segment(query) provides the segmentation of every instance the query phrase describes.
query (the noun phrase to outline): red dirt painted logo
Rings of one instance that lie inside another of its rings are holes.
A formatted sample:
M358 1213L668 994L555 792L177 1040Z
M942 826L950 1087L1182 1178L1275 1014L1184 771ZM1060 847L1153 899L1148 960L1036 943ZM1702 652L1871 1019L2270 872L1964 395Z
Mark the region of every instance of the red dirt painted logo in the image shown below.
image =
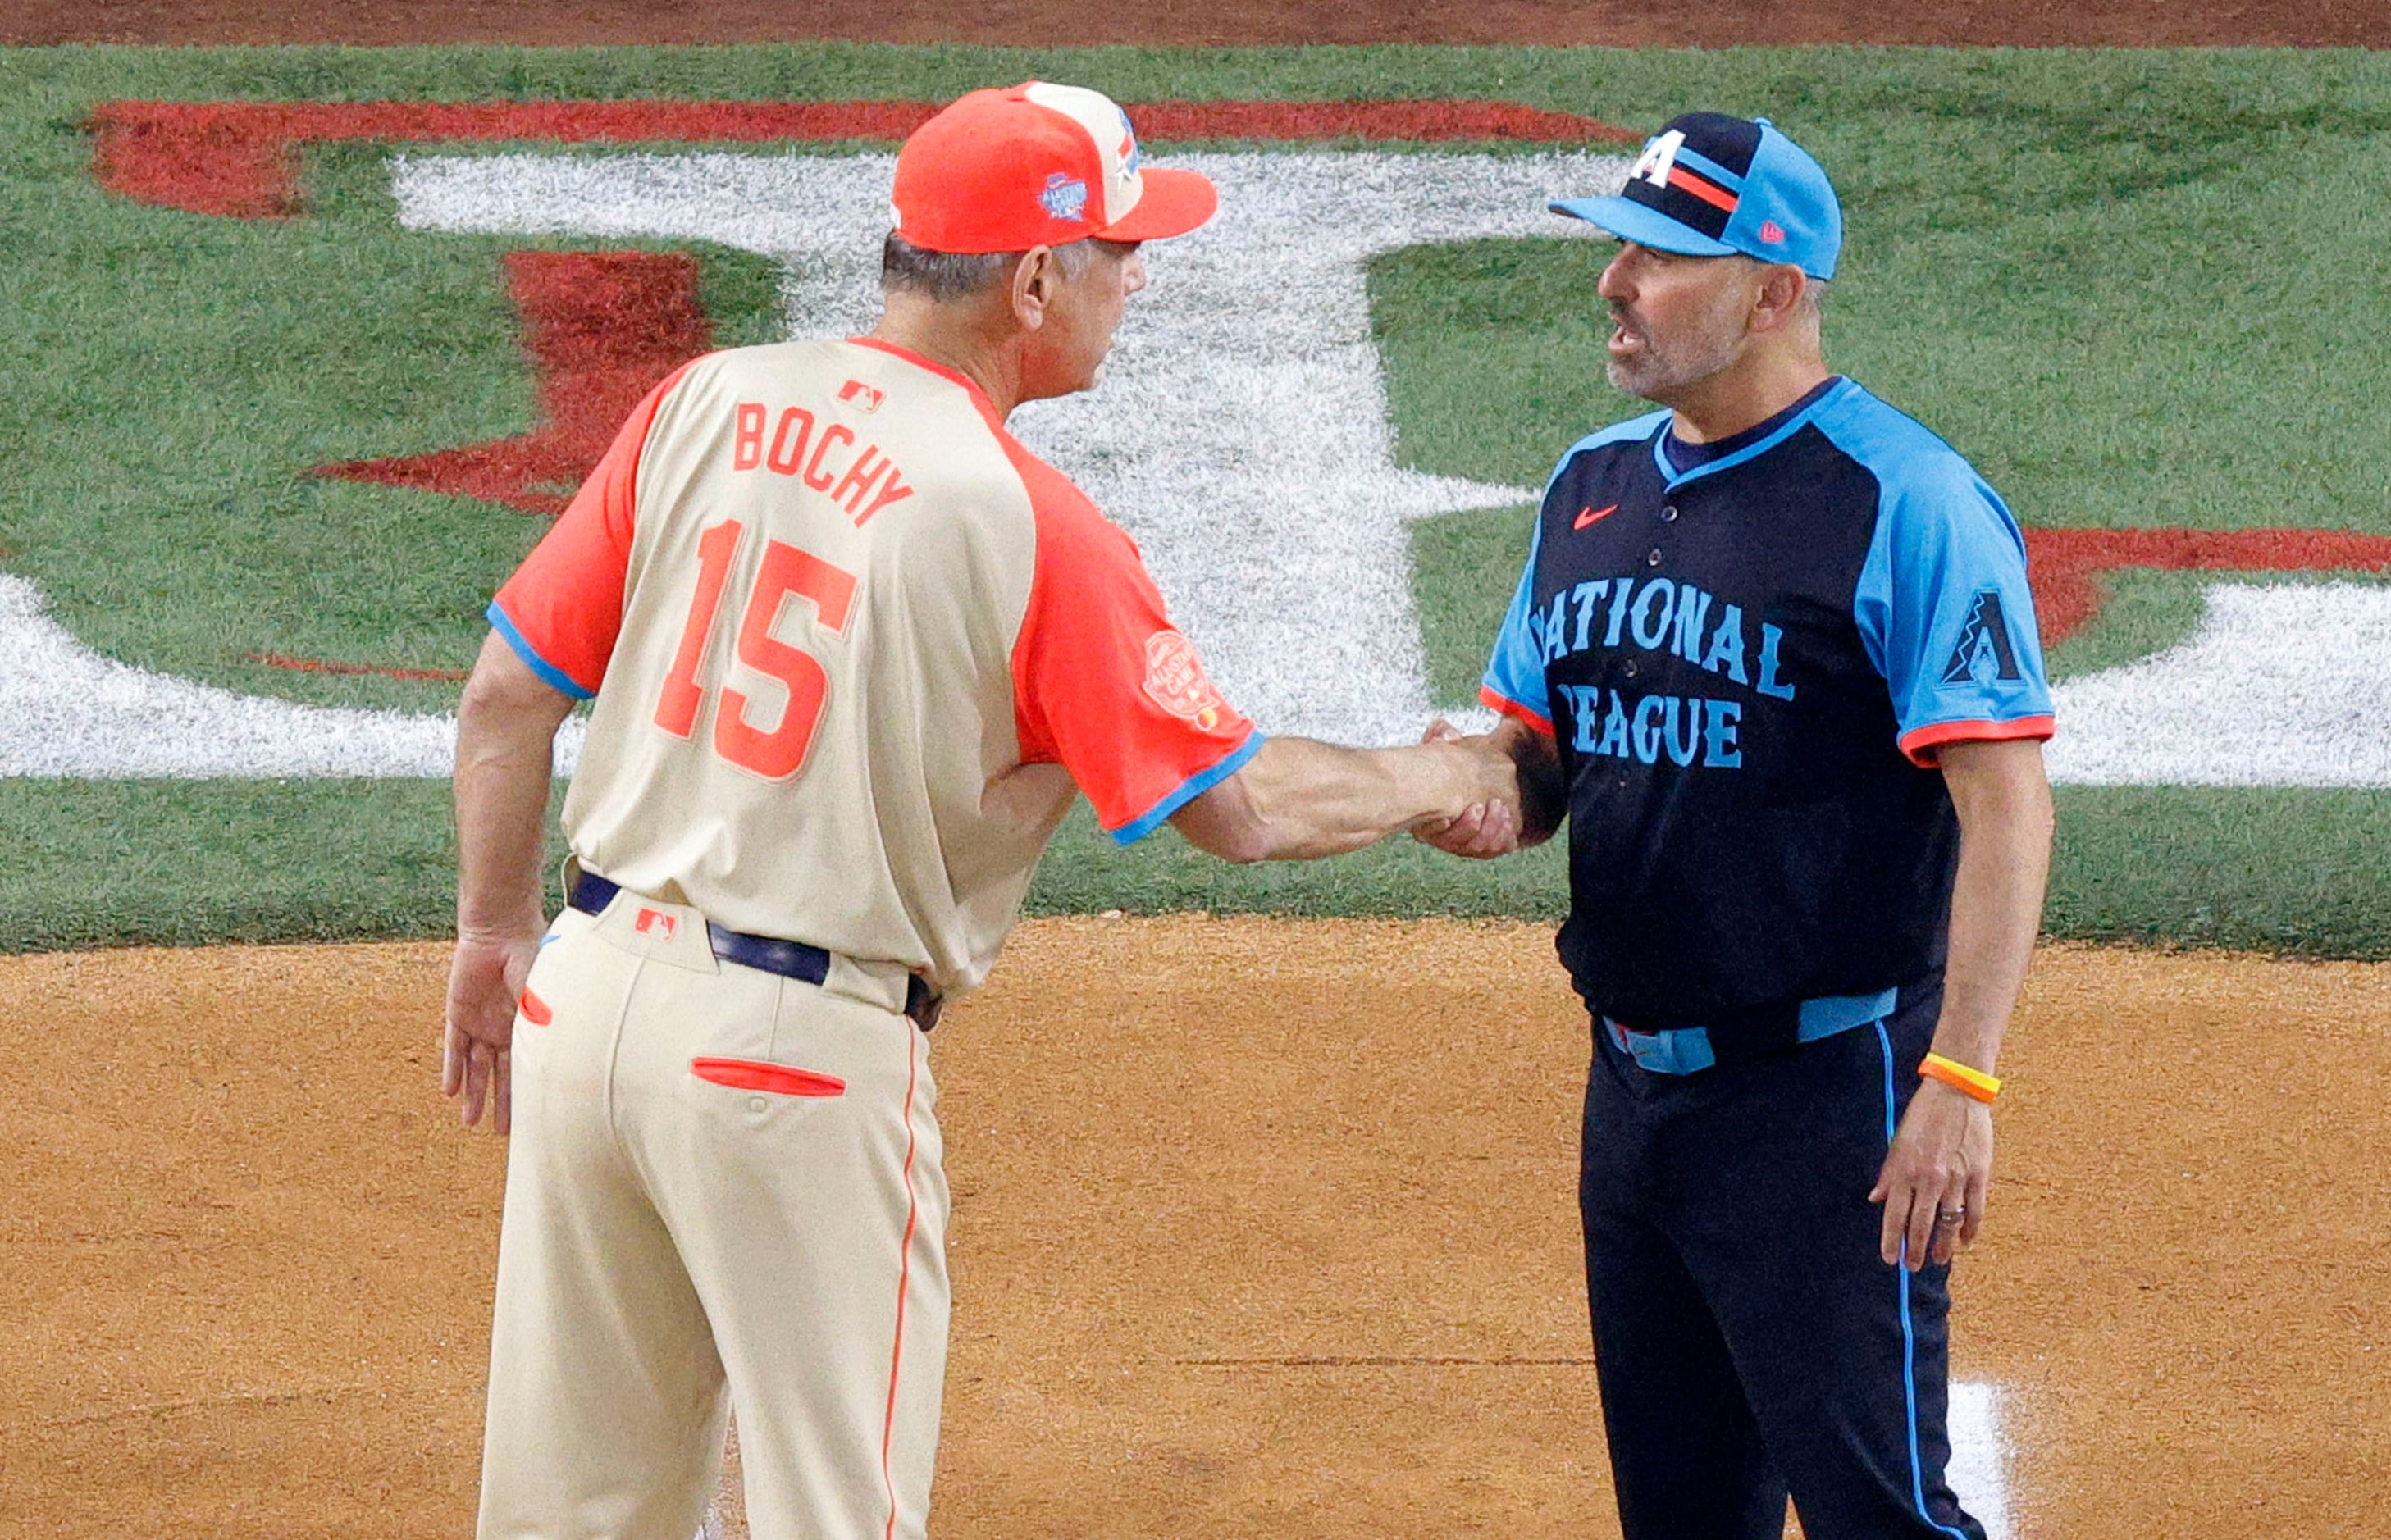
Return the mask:
M876 412L885 398L883 391L858 380L848 379L843 385L835 396L839 403L865 413Z
M1146 645L1146 674L1143 688L1163 709L1208 731L1219 725L1226 703L1208 677L1191 644L1178 631L1166 629L1154 635Z
M641 908L636 917L634 928L637 933L648 935L667 943L673 940L677 932L678 921L676 917L654 909Z

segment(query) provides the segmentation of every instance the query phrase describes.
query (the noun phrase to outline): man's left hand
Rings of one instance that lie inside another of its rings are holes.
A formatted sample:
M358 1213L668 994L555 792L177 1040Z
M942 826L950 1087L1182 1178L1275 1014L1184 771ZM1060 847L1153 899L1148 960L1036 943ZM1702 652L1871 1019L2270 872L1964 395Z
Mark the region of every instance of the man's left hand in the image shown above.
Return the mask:
M1929 1263L1944 1264L1977 1238L1985 1207L1994 1144L1990 1107L1934 1080L1922 1081L1905 1114L1868 1200L1883 1205L1880 1251L1884 1263L1916 1271ZM1956 1223L1939 1222L1955 1213L1960 1215Z

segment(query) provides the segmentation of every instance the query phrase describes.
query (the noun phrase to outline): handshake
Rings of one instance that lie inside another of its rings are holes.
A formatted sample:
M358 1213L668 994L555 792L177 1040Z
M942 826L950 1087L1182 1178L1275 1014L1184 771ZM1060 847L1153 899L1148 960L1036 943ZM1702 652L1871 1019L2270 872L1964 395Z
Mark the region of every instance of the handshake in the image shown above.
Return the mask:
M1490 735L1466 737L1442 720L1432 723L1419 745L1384 749L1354 749L1293 737L1269 738L1244 766L1172 815L1170 822L1196 847L1234 862L1313 859L1354 851L1401 830L1454 855L1481 859L1503 855L1549 836L1557 821L1560 800L1557 761L1549 740L1507 717Z
M1487 859L1506 854L1550 835L1552 817L1530 818L1523 787L1544 790L1541 758L1518 723L1506 719L1487 736L1467 737L1441 717L1428 726L1422 740L1424 746L1442 746L1452 756L1451 769L1455 784L1453 807L1410 824L1410 832L1422 842L1460 857Z

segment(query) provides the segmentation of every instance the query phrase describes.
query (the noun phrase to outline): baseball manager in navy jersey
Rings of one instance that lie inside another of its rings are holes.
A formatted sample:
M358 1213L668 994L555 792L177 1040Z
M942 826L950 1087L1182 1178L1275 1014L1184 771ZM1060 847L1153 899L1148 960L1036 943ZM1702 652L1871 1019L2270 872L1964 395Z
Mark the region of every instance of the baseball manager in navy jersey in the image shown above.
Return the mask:
M1997 495L1954 448L1823 362L1820 302L1842 246L1841 209L1819 164L1772 124L1706 112L1679 117L1648 145L1620 195L1554 204L1622 242L1596 286L1612 316L1609 379L1665 409L1598 431L1570 448L1555 470L1483 688L1522 772L1524 840L1568 828L1572 902L1557 947L1595 1023L1580 1181L1593 1335L1622 1521L1627 1540L1777 1540L1789 1495L1810 1540L1983 1539L1945 1482L1948 1268L1985 1219L1997 1052L2038 931L2053 815L2040 749L2054 728L2018 525ZM1430 841L1468 855L1510 842L1509 831L1459 823Z

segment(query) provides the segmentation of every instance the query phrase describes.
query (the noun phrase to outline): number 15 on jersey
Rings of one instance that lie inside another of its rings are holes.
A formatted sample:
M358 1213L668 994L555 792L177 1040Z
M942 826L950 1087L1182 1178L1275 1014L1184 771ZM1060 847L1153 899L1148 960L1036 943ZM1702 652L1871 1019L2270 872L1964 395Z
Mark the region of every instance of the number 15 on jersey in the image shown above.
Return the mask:
M714 751L735 766L769 780L785 780L802 770L826 702L828 677L817 658L772 635L791 595L812 602L817 624L835 636L845 635L854 600L857 581L851 573L786 543L768 540L743 609L734 652L740 664L785 687L788 700L775 726L756 726L750 696L726 685L717 710L712 738ZM717 616L746 532L738 520L729 520L705 529L698 541L699 571L697 585L678 649L653 718L658 727L678 738L690 739L695 729L708 687L699 678Z

